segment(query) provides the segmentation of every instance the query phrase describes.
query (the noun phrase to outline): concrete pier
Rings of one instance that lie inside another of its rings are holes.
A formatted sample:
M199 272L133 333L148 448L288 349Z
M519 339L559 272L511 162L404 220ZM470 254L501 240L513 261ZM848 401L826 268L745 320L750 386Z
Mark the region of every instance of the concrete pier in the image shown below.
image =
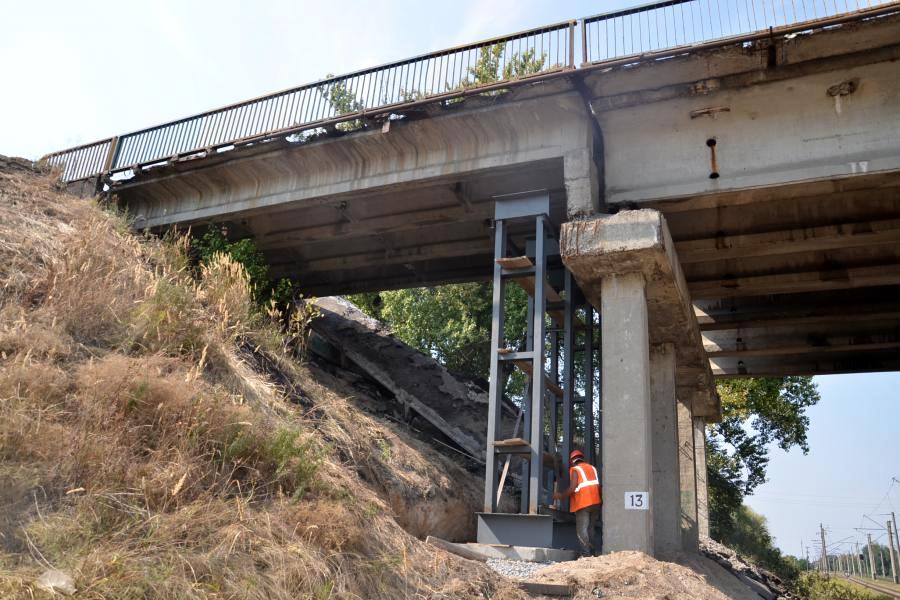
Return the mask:
M652 499L654 550L657 556L670 557L682 550L681 527L679 454L678 449L675 386L675 374L676 366L674 344L668 343L651 346L650 364L652 431L652 453L653 495Z
M685 466L693 475L694 421L702 415L719 416L719 405L684 281L663 216L654 210L638 210L563 224L560 247L563 260L591 302L601 307L602 341L603 415L604 551L638 550L664 557L685 548L682 533L682 488L696 486L696 477L682 486L676 396L691 408L682 418L682 428L692 433L688 447L693 457ZM637 494L650 494L649 507L635 506ZM698 494L688 494L689 512Z
M676 406L678 434L678 454L680 489L681 527L683 550L689 551L698 551L699 535L697 519L697 496L696 492L697 480L694 441L694 428L690 405L679 397Z
M605 498L602 511L604 553L625 550L639 550L653 555L653 501L650 372L648 321L644 277L639 272L620 276L603 277L601 299L602 353L604 358L602 366L602 396L604 400L602 417L603 433L602 448L604 457L601 476ZM627 493L645 495L632 499L627 497ZM640 506L627 506L631 500Z
M694 418L694 447L696 471L697 518L698 532L701 537L709 537L710 533L709 522L706 455L705 420L701 418Z

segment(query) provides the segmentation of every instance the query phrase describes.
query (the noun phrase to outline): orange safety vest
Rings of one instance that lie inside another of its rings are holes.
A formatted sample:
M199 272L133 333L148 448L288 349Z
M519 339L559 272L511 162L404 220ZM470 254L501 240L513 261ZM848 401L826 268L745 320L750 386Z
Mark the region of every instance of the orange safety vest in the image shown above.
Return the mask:
M570 467L570 481L575 481L576 485L575 490L570 500L570 511L574 513L584 508L601 504L601 488L596 468L585 462L581 462L580 464Z

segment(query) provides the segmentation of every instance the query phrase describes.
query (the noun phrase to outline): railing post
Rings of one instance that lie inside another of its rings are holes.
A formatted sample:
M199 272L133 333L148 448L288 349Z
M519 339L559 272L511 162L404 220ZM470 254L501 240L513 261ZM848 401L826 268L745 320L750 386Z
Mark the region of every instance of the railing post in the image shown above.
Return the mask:
M119 136L113 136L110 140L110 146L105 163L104 163L102 171L99 175L103 175L110 172L114 168L116 157L117 159L119 148Z
M575 28L576 22L572 20L569 25L569 68L575 69Z
M584 65L588 63L588 57L587 28L587 24L585 19L580 19L579 21L581 26L582 56L582 60L581 64Z

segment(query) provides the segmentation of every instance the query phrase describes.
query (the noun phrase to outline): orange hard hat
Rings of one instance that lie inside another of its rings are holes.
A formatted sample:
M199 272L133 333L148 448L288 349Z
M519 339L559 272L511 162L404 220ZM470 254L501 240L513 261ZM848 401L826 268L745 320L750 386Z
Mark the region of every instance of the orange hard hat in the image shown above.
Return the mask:
M580 459L584 460L584 455L582 451L575 449L577 450L573 450L570 454L570 462L576 460L576 459Z

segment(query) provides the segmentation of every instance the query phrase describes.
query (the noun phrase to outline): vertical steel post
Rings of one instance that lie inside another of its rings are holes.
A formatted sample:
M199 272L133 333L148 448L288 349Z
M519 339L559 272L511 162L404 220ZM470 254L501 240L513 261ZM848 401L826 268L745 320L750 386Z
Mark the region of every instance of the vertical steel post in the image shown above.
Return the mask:
M489 400L487 440L485 459L486 466L485 485L484 512L491 513L496 510L498 477L496 465L496 455L494 446L499 430L503 389L500 374L498 349L503 345L504 305L504 290L501 264L496 260L505 257L506 243L506 232L503 220L497 220L495 224L495 259L493 269L493 292L491 344L491 357L489 371Z
M545 385L544 363L545 327L546 304L545 297L546 275L545 225L542 214L535 219L535 274L533 319L532 368L533 372L531 396L531 417L530 424L531 466L529 476L529 497L528 510L529 514L537 514L540 502L543 444L543 412L542 408Z
M563 432L562 459L568 462L570 453L573 449L573 399L575 391L575 367L574 354L575 332L574 323L575 309L573 280L570 272L566 270L564 276L564 337L563 362L564 366L563 409Z
M569 26L569 67L574 69L575 65L575 30L576 22L572 21Z
M534 387L534 375L527 379L523 404L523 436L531 445L531 428L533 403L532 399ZM529 478L531 463L529 456L529 460L523 460L521 464L521 476L520 513L527 514L529 510L530 494ZM534 352L534 322L535 306L533 297L529 297L527 305L526 328L526 350Z
M582 56L582 65L587 64L588 60L588 41L587 37L588 33L587 23L585 19L580 20L581 28Z
M599 474L599 467L595 461L594 423L593 404L594 389L593 384L594 371L593 330L593 308L586 300L584 305L585 311L584 356L584 374L585 378L583 411L585 422L584 426L585 450L587 461L598 469Z
M601 474L604 457L602 451L603 446L602 442L603 436L603 376L602 327L596 327L596 335L598 339L596 369L598 377L598 382L596 392L596 399L598 416L597 425L597 429L595 433L597 454L595 458L596 462L594 466ZM602 321L603 316L601 312L598 319Z
M559 437L559 404L555 396L551 400L552 409L550 422L551 438L549 451L555 453L558 451ZM560 381L559 376L559 330L554 330L551 335L551 381L558 386Z
M573 448L573 403L575 392L575 363L574 359L575 349L575 301L574 297L575 289L570 271L564 270L564 296L563 351L564 355L563 360L563 425L562 460L569 466L569 456ZM561 506L564 511L569 509L569 499L564 499Z

